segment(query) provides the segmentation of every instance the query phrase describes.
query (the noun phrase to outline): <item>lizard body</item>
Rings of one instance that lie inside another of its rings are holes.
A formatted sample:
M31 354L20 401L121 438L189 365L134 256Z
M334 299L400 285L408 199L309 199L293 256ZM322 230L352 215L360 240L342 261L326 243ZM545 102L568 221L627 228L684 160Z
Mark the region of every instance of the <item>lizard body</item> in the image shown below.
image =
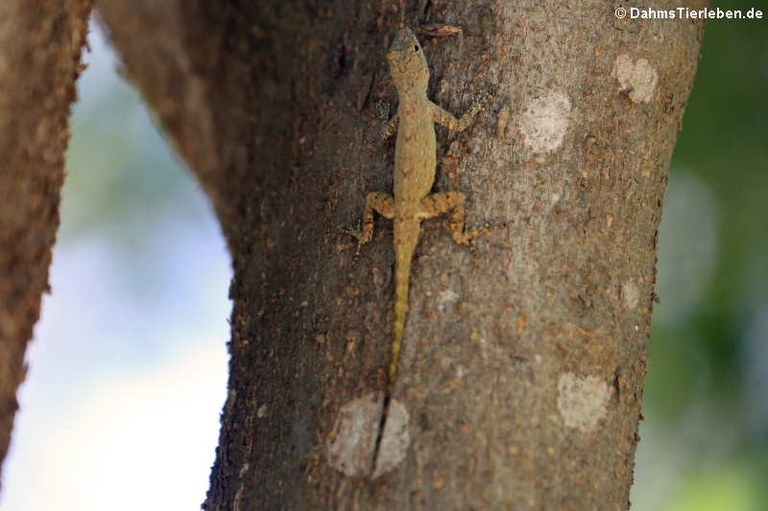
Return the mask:
M362 231L355 233L360 246L370 241L373 234L374 211L393 221L395 262L395 285L393 338L386 397L388 403L394 385L408 306L409 279L411 263L419 237L422 221L450 212L449 228L454 240L464 245L480 233L480 229L464 230L464 194L457 192L430 193L436 175L436 140L434 123L437 122L455 131L461 131L468 127L475 115L484 108L478 102L458 120L426 97L430 71L422 48L411 29L403 28L398 32L387 53L390 71L398 93L399 101L397 113L383 131L384 139L397 132L395 155L393 194L371 193L367 195Z

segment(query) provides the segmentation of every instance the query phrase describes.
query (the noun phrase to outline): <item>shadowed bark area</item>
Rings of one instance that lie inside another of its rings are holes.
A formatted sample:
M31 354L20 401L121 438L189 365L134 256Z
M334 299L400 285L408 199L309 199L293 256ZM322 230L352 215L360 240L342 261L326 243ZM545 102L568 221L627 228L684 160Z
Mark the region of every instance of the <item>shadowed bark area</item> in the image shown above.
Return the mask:
M135 1L103 0L99 8L128 71L210 197L224 231L235 263L229 391L206 509L627 509L646 363L646 347L655 277L655 243L668 165L696 68L703 24L682 20L619 20L605 2L524 1L467 5L462 2ZM411 272L410 302L397 381L390 410L393 430L381 440L380 477L371 478L373 447L378 428L392 326L393 260L391 224L378 220L373 241L355 256L355 240L341 232L361 218L366 191L391 191L393 143L379 140L378 105L397 101L383 57L391 37L402 23L419 31L431 67L430 98L444 108L460 115L480 93L493 95L488 107L463 134L438 129L438 191L458 190L466 194L468 222L506 224L467 247L456 246L437 220L425 223Z
M39 315L42 293L49 290L48 277L52 248L59 222L58 210L59 196L64 174L64 155L69 136L68 125L70 107L75 98L75 81L81 71L80 56L86 35L92 0L5 0L0 3L0 463L5 457L8 450L15 413L18 408L16 393L25 376L24 354Z

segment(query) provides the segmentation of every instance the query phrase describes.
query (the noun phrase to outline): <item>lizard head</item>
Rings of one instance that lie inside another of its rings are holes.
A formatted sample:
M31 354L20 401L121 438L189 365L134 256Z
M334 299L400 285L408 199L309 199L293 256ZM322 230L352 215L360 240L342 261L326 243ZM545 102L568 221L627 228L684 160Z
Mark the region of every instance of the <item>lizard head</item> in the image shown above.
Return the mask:
M407 28L401 28L395 37L387 53L387 57L391 74L399 93L426 93L429 79L429 69L423 49L413 32Z

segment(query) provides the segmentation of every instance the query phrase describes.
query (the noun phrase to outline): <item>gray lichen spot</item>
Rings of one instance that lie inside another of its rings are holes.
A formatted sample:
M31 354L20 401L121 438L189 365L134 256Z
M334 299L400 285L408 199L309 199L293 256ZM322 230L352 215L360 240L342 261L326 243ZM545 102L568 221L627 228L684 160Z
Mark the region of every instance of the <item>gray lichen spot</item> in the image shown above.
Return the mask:
M588 433L596 429L599 421L607 415L607 407L611 394L611 387L600 378L596 376L579 377L572 373L568 372L561 375L558 382L557 408L565 426L583 433Z
M348 477L364 477L372 475L376 478L397 466L404 458L410 443L410 436L408 427L409 415L403 404L395 399L391 399L374 472L374 456L383 410L384 396L382 392L373 392L353 400L341 407L337 416L332 433L327 443L327 460L331 466Z
M409 421L409 415L404 405L393 398L390 402L386 424L385 424L377 461L373 477L376 478L391 470L401 463L405 457L410 444Z
M382 392L373 392L349 402L340 409L327 445L327 458L330 465L337 470L349 477L360 477L371 473L376 439L378 435L383 407L384 396Z
M654 93L658 80L658 73L648 60L642 58L636 61L626 54L621 54L616 58L612 72L612 76L618 81L620 85L619 90L628 93L629 98L635 103L643 102L648 104L653 98Z
M549 93L531 100L522 115L519 124L519 130L523 137L524 143L535 153L539 154L552 152L561 146L570 123L571 102L568 96L562 91L550 91Z
M459 301L460 295L456 292L452 290L445 290L440 292L437 298L437 307L441 312L445 311L447 307L454 305Z
M639 302L640 292L636 284L631 280L627 280L622 284L621 289L621 296L624 304L627 308L631 310L636 308Z

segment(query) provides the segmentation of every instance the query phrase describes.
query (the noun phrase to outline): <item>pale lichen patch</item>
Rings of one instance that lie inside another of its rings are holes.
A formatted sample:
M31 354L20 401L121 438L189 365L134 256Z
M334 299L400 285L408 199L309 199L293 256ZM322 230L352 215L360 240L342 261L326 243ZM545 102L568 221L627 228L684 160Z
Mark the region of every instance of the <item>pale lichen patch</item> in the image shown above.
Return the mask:
M591 375L584 377L579 377L572 373L568 372L561 375L558 381L557 409L565 426L583 433L589 433L597 427L598 422L606 416L608 403L611 395L611 387L599 377Z
M439 293L437 299L437 304L438 310L443 311L448 307L454 305L459 302L460 295L456 292L452 290L444 290Z
M410 444L409 419L409 415L404 405L399 401L395 399L391 399L389 406L387 418L384 428L375 469L373 477L376 478L393 469L402 462L405 457Z
M535 153L539 154L552 152L561 146L570 123L571 102L568 96L562 91L551 91L543 96L532 99L522 115L519 124L519 130L523 137L524 143Z
M619 90L627 93L629 97L634 103L638 103L642 102L646 103L650 102L653 98L658 79L658 73L648 60L642 58L636 61L626 54L621 54L616 58L612 72L612 76L618 81L620 85Z
M384 408L384 394L380 392L373 392L344 404L339 411L331 434L327 443L327 460L332 467L348 477L363 477L372 476L376 478L397 466L404 458L410 443L410 435L408 427L409 415L404 405L393 398L389 404L387 419L378 449L378 459L374 460L377 439L381 425L381 418Z
M632 280L626 280L621 286L621 296L624 304L627 308L631 310L636 308L639 302L640 294L638 287Z
M332 433L327 444L327 458L330 465L348 477L360 477L371 473L376 440L379 430L384 398L381 392L376 393L372 392L362 397L353 400L341 407L336 418Z

